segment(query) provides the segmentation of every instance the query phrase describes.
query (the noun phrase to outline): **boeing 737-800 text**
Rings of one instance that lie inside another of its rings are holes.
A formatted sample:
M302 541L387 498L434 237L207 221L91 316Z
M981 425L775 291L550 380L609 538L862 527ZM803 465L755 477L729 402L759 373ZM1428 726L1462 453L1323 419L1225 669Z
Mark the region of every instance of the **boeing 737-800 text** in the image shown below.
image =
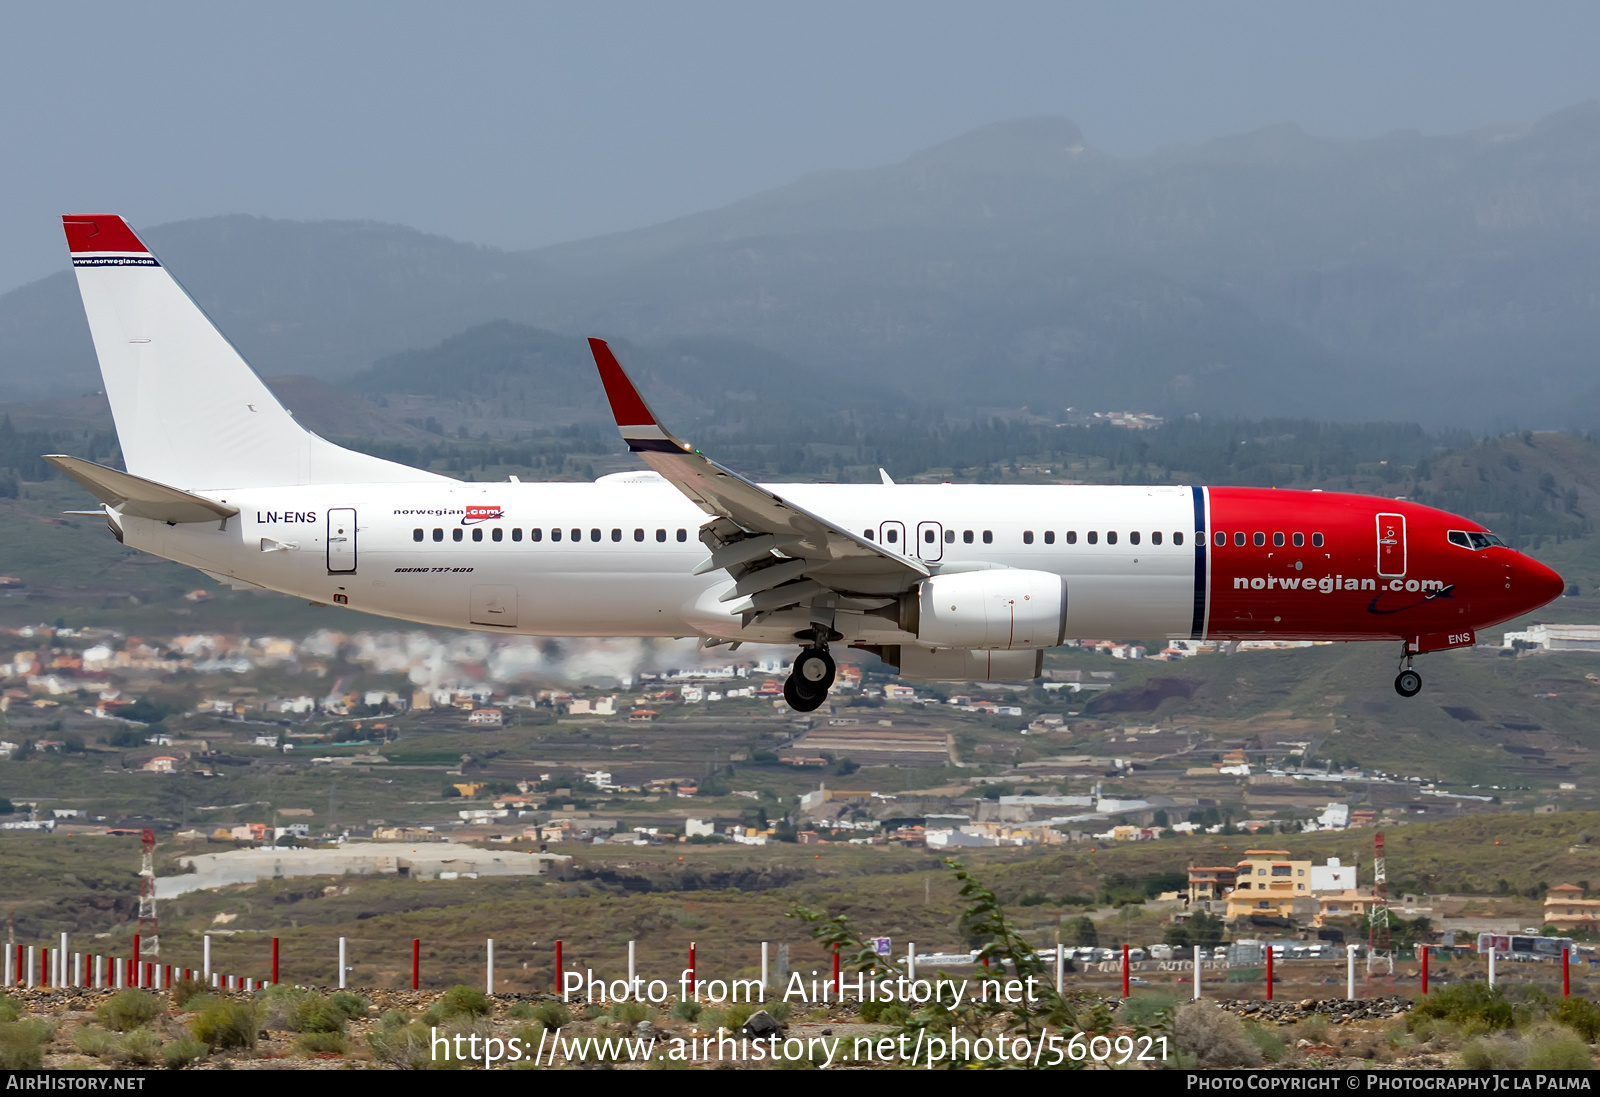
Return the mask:
M1398 692L1411 697L1422 685L1410 662L1418 654L1474 644L1478 631L1536 608L1562 592L1561 577L1468 519L1403 501L1347 494L1216 487L756 484L707 458L661 426L604 341L589 342L621 434L650 470L605 476L593 483L466 483L344 449L301 428L120 217L66 216L63 221L127 472L62 455L47 458L98 498L111 531L125 544L199 569L216 579L430 625L548 636L698 637L709 643L799 644L784 694L802 712L821 705L833 680L832 643L866 648L909 677L939 680L1023 680L1040 675L1044 649L1083 636L1399 641Z

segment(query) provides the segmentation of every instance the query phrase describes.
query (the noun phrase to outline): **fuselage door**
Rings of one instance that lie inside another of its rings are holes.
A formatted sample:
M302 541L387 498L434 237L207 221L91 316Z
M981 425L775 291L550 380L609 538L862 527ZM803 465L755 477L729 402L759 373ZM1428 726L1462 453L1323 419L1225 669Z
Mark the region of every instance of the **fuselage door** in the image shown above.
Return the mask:
M1376 517L1378 575L1388 577L1400 577L1405 575L1407 554L1405 516L1393 513L1379 513Z
M911 555L910 547L905 543L906 539L904 523L896 521L886 521L880 523L879 536L879 542L892 551L904 555Z
M917 530L916 555L925 562L938 562L942 557L943 535L942 524L935 522L919 522Z
M326 513L326 540L327 570L331 573L354 573L357 568L357 536L356 511L351 508L331 508Z

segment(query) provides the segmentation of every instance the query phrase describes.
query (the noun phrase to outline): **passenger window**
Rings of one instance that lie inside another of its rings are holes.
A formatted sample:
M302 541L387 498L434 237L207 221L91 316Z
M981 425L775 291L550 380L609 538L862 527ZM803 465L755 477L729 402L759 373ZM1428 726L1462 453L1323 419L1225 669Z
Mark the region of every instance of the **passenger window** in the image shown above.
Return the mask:
M502 528L498 527L492 528L491 539L496 542L502 541L504 536Z
M1292 542L1295 547L1303 547L1305 541L1304 534L1300 532L1293 533Z
M531 528L529 532L530 541L537 542L542 541L542 528ZM553 539L559 539L559 530L552 530Z
M1136 545L1140 544L1141 536L1137 530L1129 533L1129 540L1132 545Z
M993 541L993 535L991 530L984 530L982 534L982 541L986 544L991 544Z
M1173 541L1174 545L1182 546L1184 539L1184 534L1180 531L1173 534ZM1204 538L1203 531L1197 531L1197 535L1203 543Z
M656 531L656 542L665 542L667 539L667 531L663 528L658 528Z
M1275 532L1273 535L1273 543L1275 547L1282 547L1285 543L1285 538L1283 532Z
M433 541L440 542L443 540L443 532L442 528L436 528L433 530L432 537Z
M863 536L865 540L872 541L875 539L874 531L869 528L863 531Z
M1467 534L1462 531L1449 531L1448 536L1449 542L1459 546L1471 549L1471 544Z
M946 529L944 532L944 539L945 543L954 543L955 539L955 531L952 529Z
M551 533L551 540L554 542L559 542L562 540L563 532L560 528L552 528Z
M676 540L681 543L686 542L687 540L687 533L686 529L680 528L676 532Z
M643 542L645 539L645 531L641 528L636 528L634 531L634 538L635 542Z
M463 530L459 528L452 529L452 541L459 542L463 540Z
M1077 541L1077 535L1076 531L1068 531L1065 538L1068 545L1074 545Z
M590 535L590 540L593 542L599 542L602 538L602 531L597 528L591 528Z
M611 532L611 540L614 542L620 542L622 539L622 530L619 528L613 528Z
M893 544L897 543L897 536L898 530L891 528L885 531L885 539L888 543Z
M570 539L574 542L580 542L582 539L582 531L578 528L573 528L570 532Z
M1087 543L1093 545L1098 543L1098 531L1089 531L1086 536Z
M1323 533L1317 532L1312 534L1312 545L1315 547L1323 547L1324 541Z
M1047 544L1055 544L1055 535L1054 531L1046 531L1044 535L1044 543Z
M1034 534L1032 530L1024 531L1022 539L1024 544L1032 545L1034 538Z
M483 539L483 530L480 526L472 530L472 540L476 542L481 542Z
M1222 547L1226 545L1227 541L1227 536L1225 532L1219 531L1214 534L1214 544L1218 547Z
M924 530L924 539L925 543L932 544L936 542L936 536L935 531L931 529Z
M1163 534L1159 531L1152 531L1152 545L1162 545Z
M1256 547L1263 547L1267 541L1264 533L1259 531L1253 534L1253 542Z
M422 528L417 528L413 530L413 540L416 542L420 542L424 540L424 532Z
M1108 531L1106 535L1106 540L1107 544L1113 545L1117 543L1118 539L1118 534L1114 531Z
M521 542L523 539L523 532L520 527L512 528L511 535L511 540L514 542Z
M1234 545L1237 547L1243 547L1246 543L1246 534L1241 531L1234 534Z
M963 542L967 544L972 544L974 541L974 534L972 530L967 530L963 532Z

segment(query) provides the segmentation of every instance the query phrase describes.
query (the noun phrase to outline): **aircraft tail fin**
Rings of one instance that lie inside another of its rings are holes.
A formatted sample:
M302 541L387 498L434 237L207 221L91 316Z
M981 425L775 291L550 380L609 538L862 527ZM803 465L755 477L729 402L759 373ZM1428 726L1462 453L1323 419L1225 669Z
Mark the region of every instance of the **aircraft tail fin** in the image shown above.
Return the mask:
M299 425L217 328L120 217L109 215L66 216L62 220L127 470L140 477L190 490L329 483L431 481L442 477L333 445Z

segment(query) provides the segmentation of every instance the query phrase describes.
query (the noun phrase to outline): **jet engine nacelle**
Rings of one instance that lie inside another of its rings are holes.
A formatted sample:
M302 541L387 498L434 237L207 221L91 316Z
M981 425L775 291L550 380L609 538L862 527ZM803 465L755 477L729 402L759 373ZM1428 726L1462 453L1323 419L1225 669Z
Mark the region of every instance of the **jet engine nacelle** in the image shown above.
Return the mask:
M1065 579L1056 574L1032 570L1002 568L935 576L921 583L916 602L916 619L911 630L920 643L939 648L978 650L1032 650L1050 648L1063 643L1066 629L1067 595Z

